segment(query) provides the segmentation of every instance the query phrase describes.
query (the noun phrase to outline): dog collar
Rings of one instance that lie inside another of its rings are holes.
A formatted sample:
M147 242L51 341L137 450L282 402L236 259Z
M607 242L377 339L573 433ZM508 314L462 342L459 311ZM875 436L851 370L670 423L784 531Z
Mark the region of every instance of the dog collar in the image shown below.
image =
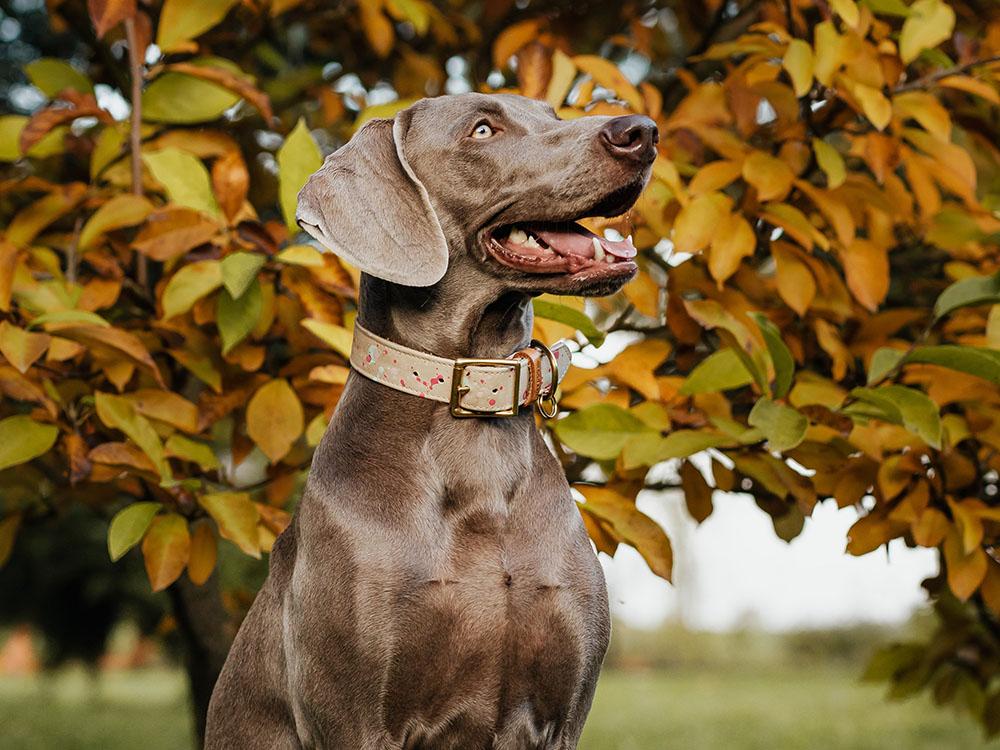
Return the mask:
M504 359L443 358L406 347L378 336L355 323L350 363L356 371L370 379L404 393L449 404L453 417L507 417L517 415L520 406L534 404L545 418L553 417L557 410L555 391L570 366L571 352L566 342L561 340L550 348L535 340L529 346Z

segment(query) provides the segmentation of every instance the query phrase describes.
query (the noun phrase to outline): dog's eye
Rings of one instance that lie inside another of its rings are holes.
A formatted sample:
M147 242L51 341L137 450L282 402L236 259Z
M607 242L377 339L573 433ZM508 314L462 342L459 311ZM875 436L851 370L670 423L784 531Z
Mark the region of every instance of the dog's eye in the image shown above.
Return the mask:
M478 139L485 139L494 135L494 130L486 123L480 123L475 128L471 137Z

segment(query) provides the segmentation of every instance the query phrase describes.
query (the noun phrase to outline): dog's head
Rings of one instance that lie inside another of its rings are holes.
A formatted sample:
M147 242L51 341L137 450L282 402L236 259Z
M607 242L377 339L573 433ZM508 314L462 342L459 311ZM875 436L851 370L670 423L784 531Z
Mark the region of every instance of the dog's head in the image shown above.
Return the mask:
M299 194L297 221L308 233L369 275L407 286L431 286L452 269L471 263L510 290L531 294L546 293L599 295L613 292L636 274L635 249L629 240L617 242L594 235L575 222L586 217L619 215L630 208L646 184L656 152L657 130L651 119L642 116L592 117L561 121L546 103L511 95L466 94L421 100L391 120L371 120L342 148L332 154Z

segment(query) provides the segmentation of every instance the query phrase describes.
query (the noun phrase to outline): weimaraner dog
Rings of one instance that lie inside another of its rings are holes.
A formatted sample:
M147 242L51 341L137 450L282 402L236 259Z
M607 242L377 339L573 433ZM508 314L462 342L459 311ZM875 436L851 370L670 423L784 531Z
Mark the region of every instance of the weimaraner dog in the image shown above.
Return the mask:
M545 103L510 95L463 94L419 101L392 119L371 120L312 177L299 195L298 221L305 230L363 272L352 371L331 423L315 454L302 501L291 525L274 544L268 578L243 623L214 692L208 718L207 749L319 748L331 750L564 750L577 747L608 642L610 623L605 580L560 466L538 432L530 404L506 419L492 398L515 369L524 374L541 410L542 389L534 376L554 388L552 355L456 366L456 373L397 372L388 359L423 352L442 358L506 358L531 346L532 297L544 293L603 296L619 288L637 272L631 241L611 242L573 223L583 217L620 215L631 207L648 180L658 141L655 123L643 116L560 118ZM434 400L450 375L452 396ZM373 354L392 372L374 372ZM497 376L469 384L469 374ZM515 379L507 402L524 388Z

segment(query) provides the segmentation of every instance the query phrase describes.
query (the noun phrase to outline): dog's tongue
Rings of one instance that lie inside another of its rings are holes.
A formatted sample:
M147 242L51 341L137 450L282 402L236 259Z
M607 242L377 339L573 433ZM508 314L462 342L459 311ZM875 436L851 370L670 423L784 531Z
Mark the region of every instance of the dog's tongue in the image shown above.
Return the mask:
M595 250L594 241L599 242L605 253L621 259L628 259L636 256L637 251L629 239L621 241L615 241L601 237L577 224L556 227L532 228L535 234L553 249L563 255L571 254L589 258L595 258Z

